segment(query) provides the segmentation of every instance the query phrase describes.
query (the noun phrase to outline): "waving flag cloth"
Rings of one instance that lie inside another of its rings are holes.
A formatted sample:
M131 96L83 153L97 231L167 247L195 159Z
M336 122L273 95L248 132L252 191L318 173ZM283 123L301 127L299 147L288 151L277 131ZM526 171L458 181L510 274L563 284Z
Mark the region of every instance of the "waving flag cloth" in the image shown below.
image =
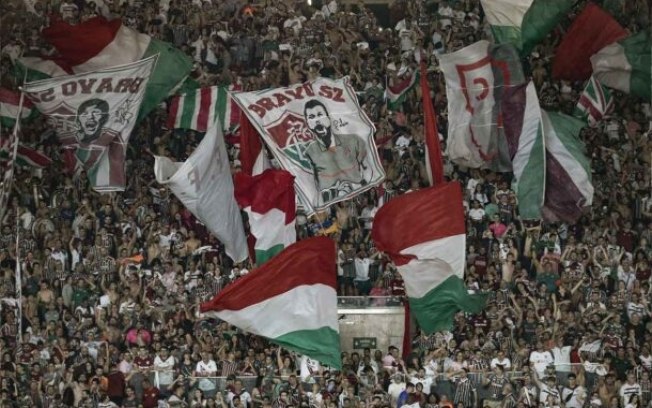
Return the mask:
M239 126L241 112L239 108L232 99L229 92L241 88L235 84L230 86L216 86L198 89L189 92L185 94L176 96L172 98L170 105L167 124L168 128L182 128L195 130L201 132L205 132L212 124L216 119L220 123L224 132L232 131L235 126Z
M127 145L139 111L152 70L156 62L156 56L134 63L77 75L57 77L25 84L24 89L25 94L42 113L47 116L49 124L55 131L64 148L75 148L75 155L87 173L92 187L100 192L123 191L126 185L125 172L125 158Z
M349 79L345 77L336 81L324 78L284 88L271 89L257 92L234 92L233 97L255 129L263 139L282 168L294 175L296 191L301 203L310 215L317 211L322 211L332 204L349 199L381 183L385 176L374 141L374 126L360 106ZM255 151L250 148L249 155Z
M22 166L27 167L27 166L31 167L42 168L48 167L53 161L46 155L40 151L23 145L19 144L16 157L16 164Z
M587 83L580 97L573 113L575 117L588 123L592 127L596 127L602 120L605 115L610 111L613 106L613 98L610 90L599 82L593 75Z
M225 246L226 254L236 262L241 262L247 259L247 245L241 215L233 194L234 190L229 161L222 132L218 124L214 123L195 150L184 163L174 162L165 157L156 156L154 171L157 182L168 187L174 194L198 220L205 224L208 230L218 238Z
M482 6L491 29L496 43L512 43L520 50L522 55L529 55L533 48L547 36L569 12L574 4L575 0L481 0Z
M294 188L294 178L288 171L270 169L257 176L250 176L242 172L236 173L234 177L236 200L248 215L251 234L256 238L255 249L255 261L258 266L262 265L285 248L296 241L295 219L296 213L296 198Z
M337 369L341 369L340 342L337 309L336 276L336 252L334 242L326 237L317 237L300 241L290 246L264 265L252 271L224 289L213 299L200 305L200 312L214 316L247 332L265 337L282 346Z
M61 20L54 21L50 26L43 29L42 34L45 40L56 48L59 53L56 59L31 58L23 58L18 61L28 72L28 78L56 77L73 73L83 73L100 70L120 65L132 63L158 54L158 60L145 94L138 117L139 120L151 111L181 85L192 70L192 61L180 50L168 43L157 40L123 25L120 19L108 20L103 17L94 17L76 25L71 25Z
M28 122L32 120L38 115L38 111L29 100L25 100L23 104L22 111L19 106L20 93L9 90L5 88L0 88L0 124L5 127L13 127L19 115L22 122Z
M408 93L415 85L419 79L419 73L413 71L411 74L406 76L392 85L387 87L386 96L388 109L394 111L399 109L405 101Z
M512 160L514 178L512 185L517 195L519 212L520 216L526 220L537 220L542 218L541 211L544 203L545 189L545 164L546 158L542 111L540 107L534 83L530 82L527 86L523 85L509 91L503 103L503 115L504 126Z
M411 309L422 329L428 333L451 329L453 322L453 316L458 312L479 313L483 308L486 300L484 296L470 295L467 290L463 281L466 245L465 220L462 202L462 191L459 183L451 182L424 189L394 198L382 207L377 213L373 224L372 237L378 249L388 254L397 267L403 278ZM415 221L414 214L419 214L419 219Z
M651 50L652 45L650 41L649 32L644 30L634 35L607 46L591 57L591 62L595 77L604 85L639 97L648 101L652 101L651 87L652 75L651 71L652 67Z
M626 37L627 33L612 16L593 3L589 2L578 17L574 20L568 31L557 48L553 63L552 72L554 79L587 80L591 75L592 70L591 63L591 56L608 45Z
M579 138L579 134L585 123L573 117L559 113L542 111L543 132L545 136L546 154L546 189L543 214L545 220L551 222L563 221L569 223L574 223L591 207L594 193L594 189L591 180L590 160L586 155L586 150L584 144Z
M445 78L449 112L447 154L452 161L462 166L474 168L488 168L498 171L511 171L511 164L504 137L501 106L502 95L507 89L526 83L517 50L510 44L491 46L489 42L482 40L453 53L440 55L440 65Z

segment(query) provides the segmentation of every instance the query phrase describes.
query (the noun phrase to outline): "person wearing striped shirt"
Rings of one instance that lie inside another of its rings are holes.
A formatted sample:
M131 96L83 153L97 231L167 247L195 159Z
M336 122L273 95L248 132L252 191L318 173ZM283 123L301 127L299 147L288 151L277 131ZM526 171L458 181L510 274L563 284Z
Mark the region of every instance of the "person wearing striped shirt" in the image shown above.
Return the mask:
M496 365L493 370L493 373L486 377L482 385L489 388L489 396L484 400L484 405L492 408L496 408L501 406L503 398L503 389L505 385L509 383L509 379L504 374L504 368L500 365Z
M642 396L642 390L640 385L636 381L636 377L634 372L630 371L627 375L627 381L620 387L619 394L622 402L622 406L626 406L629 402L632 395L638 395L640 399Z
M461 403L465 407L472 407L477 406L477 392L475 387L468 377L468 369L464 368L458 372L453 374L458 377L455 383L454 403L457 405Z

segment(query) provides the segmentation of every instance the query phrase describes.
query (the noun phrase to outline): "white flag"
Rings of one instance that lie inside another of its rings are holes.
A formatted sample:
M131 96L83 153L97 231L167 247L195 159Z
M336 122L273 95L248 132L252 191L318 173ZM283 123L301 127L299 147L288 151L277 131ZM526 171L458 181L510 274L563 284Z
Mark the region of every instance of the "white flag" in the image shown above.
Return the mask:
M155 173L156 179L159 183L167 186L198 220L205 224L209 231L215 235L225 246L227 255L237 262L243 262L248 256L248 251L243 224L240 211L234 197L234 189L229 162L220 125L217 121L206 133L203 140L188 159L184 162L174 162L167 158L156 156L155 161Z
M448 131L447 154L452 161L460 165L473 168L485 167L500 171L511 171L502 128L501 106L503 93L512 87L524 84L525 80L517 52L511 44L492 45L487 41L483 40L452 53L439 56L440 66L446 80L449 124Z

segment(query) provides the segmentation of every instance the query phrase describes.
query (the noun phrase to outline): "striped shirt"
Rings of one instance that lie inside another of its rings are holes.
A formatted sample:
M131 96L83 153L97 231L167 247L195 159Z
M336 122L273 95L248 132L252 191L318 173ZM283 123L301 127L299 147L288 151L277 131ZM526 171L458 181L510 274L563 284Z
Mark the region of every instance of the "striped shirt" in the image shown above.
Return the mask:
M503 397L502 391L505 384L509 382L508 378L503 375L499 377L498 375L493 374L488 377L489 381L489 399L494 400L501 400Z
M639 383L635 383L633 384L625 383L620 388L619 394L622 400L623 406L627 405L629 403L630 399L633 395L637 395L642 396L642 389Z
M545 404L549 396L553 396L553 404L558 404L560 401L560 395L559 390L555 387L550 387L545 384L541 384L540 387L539 401Z
M455 390L454 399L454 403L457 404L462 403L466 407L472 407L474 399L475 389L471 381L467 378L461 378L457 380Z
M224 360L222 360L220 366L221 364L221 373L220 375L225 377L236 373L238 369L238 363L234 361Z

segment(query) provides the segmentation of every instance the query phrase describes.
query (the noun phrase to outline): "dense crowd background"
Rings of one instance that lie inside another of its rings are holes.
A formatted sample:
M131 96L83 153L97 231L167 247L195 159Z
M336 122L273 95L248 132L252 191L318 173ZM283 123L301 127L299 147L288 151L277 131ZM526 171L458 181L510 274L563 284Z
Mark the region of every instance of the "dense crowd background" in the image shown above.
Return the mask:
M422 407L589 407L634 408L651 406L652 326L650 318L652 235L650 105L618 92L614 110L598 128L585 128L582 135L591 158L595 196L593 208L577 225L527 223L519 217L509 175L461 168L446 162L445 172L465 186L468 222L467 283L471 291L491 294L488 306L481 315L458 315L453 331L415 337L412 352L404 361L396 350L358 350L342 353L343 370L331 370L224 324L195 317L198 303L211 297L253 266L232 264L221 247L169 192L155 184L151 152L184 161L203 136L194 132L165 129L165 107L149 116L130 138L128 161L129 184L124 194L94 194L84 176L65 175L56 138L41 120L24 128L21 140L56 159L47 170L18 168L11 201L0 235L0 297L2 301L0 406L199 407L315 407L319 408L396 407L417 403ZM394 196L427 186L419 89L414 89L398 111L389 111L383 98L385 88L417 69L412 50L423 46L431 57L428 72L441 135L446 135L447 111L445 84L435 57L490 36L478 0L395 0L380 27L378 18L365 4L332 0L318 8L304 1L191 0L53 0L36 2L37 15L27 12L22 1L1 1L2 86L17 89L13 66L17 57L53 53L38 34L53 12L73 23L101 13L120 16L126 24L179 47L195 60L194 77L203 85L239 83L245 91L282 86L321 76L335 78L348 75L367 114L377 126L376 140L388 178L383 185L312 219L298 214L298 237L328 234L339 244L338 272L341 295L403 296L402 282L391 263L376 252L369 235L377 209ZM545 108L571 113L584 84L551 80L550 67L555 47L574 15L570 17L523 61ZM645 0L606 0L599 2L633 33L650 24ZM17 341L15 266L18 251L22 265L22 343ZM231 136L234 173L238 171L237 136ZM20 224L20 240L16 249L16 224Z

